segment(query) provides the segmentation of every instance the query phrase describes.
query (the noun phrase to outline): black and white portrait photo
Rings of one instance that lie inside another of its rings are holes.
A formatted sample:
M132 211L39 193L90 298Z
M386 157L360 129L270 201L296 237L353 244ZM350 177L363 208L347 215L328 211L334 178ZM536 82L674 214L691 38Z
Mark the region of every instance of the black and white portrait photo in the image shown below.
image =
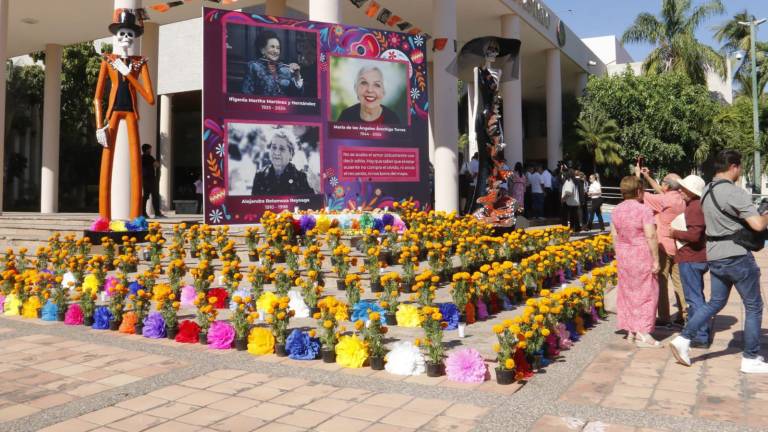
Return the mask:
M232 196L279 196L320 194L320 184L319 126L300 124L262 124L233 122L227 125L228 145L228 194Z

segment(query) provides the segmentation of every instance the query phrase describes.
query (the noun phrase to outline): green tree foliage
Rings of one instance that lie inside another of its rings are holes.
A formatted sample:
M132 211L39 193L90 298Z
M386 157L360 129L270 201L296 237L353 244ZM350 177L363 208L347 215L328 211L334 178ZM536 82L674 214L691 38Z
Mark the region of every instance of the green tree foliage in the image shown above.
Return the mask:
M738 51L742 51L746 57L741 69L737 72L735 79L738 84L738 94L750 97L752 96L752 88L751 39L750 28L739 23L752 21L757 18L745 9L715 29L715 37L722 45L721 52L725 55ZM758 82L758 94L762 95L768 82L768 43L756 41L756 54Z
M753 154L755 149L753 131L753 110L751 97L736 97L732 105L723 105L713 118L710 132L707 140L702 141L702 145L696 150L695 157L696 162L703 163L718 151L725 149L732 149L741 152L743 159L742 163L746 167L751 166L753 162ZM768 134L768 104L763 100L760 108L761 142L760 148L761 152L766 153L766 134Z
M721 109L721 104L713 98L704 86L692 84L686 75L679 73L670 73L661 75L635 76L628 70L622 75L595 77L589 81L585 95L579 99L584 115L604 117L615 122L618 129L615 141L619 144L618 155L625 161L631 161L641 154L650 166L660 171L690 172L695 165L693 156L701 144L709 141L714 119Z
M721 0L711 0L693 8L692 0L663 0L661 13L658 17L648 13L641 13L622 36L622 43L649 43L655 47L643 63L643 71L648 74L660 74L670 72L677 72L687 75L693 83L706 84L706 68L712 68L723 76L725 72L725 60L714 50L696 39L695 32L705 19L725 12Z
M595 170L602 170L605 175L612 172L622 165L623 161L620 155L620 146L616 141L619 134L619 129L615 120L608 118L607 114L602 111L582 111L575 125L576 127L575 132L578 138L578 143L592 158L593 166Z

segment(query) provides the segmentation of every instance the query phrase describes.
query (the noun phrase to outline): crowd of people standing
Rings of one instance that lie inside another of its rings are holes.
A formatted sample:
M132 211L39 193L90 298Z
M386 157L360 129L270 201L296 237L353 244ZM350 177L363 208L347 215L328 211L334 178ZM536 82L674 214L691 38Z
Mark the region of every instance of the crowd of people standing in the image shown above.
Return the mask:
M768 373L768 365L760 354L760 340L763 304L760 287L760 271L751 252L762 249L765 241L764 232L768 226L768 211L755 205L750 194L736 184L742 173L740 153L733 151L722 151L716 156L714 180L708 184L698 175L690 175L682 179L672 172L657 183L646 168L635 166L635 175L624 177L620 185L623 201L613 210L611 228L616 251L618 275L617 298L617 327L627 332L627 339L641 348L657 348L662 346L652 335L659 326L670 328L676 324L683 330L668 344L678 362L687 366L691 365L690 348L710 348L713 336L713 317L726 306L731 289L735 287L743 302L745 314L743 338L744 346L740 368L743 373ZM671 318L669 300L670 284L677 304L676 320ZM708 271L711 279L711 292L708 301L704 293L704 277ZM646 184L653 192L644 192Z

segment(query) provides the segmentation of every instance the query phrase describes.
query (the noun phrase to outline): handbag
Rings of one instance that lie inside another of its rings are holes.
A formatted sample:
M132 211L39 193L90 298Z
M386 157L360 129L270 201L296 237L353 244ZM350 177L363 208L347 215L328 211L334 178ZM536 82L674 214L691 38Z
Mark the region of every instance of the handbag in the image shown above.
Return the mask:
M741 219L725 211L719 204L714 194L710 193L715 186L727 182L725 181L713 182L709 189L704 194L701 199L702 205L706 197L710 195L716 208L724 215L740 224L742 228L731 234L724 236L707 236L707 241L722 241L729 240L750 251L756 252L762 250L768 237L768 231L757 232L753 230Z

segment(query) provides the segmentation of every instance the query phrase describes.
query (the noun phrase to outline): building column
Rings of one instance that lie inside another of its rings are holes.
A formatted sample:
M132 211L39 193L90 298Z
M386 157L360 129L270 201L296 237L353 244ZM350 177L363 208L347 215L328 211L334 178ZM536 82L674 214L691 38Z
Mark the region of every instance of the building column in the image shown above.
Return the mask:
M144 33L141 37L141 55L147 58L149 74L154 91L158 83L159 39L159 25L152 22L144 22ZM141 142L152 145L153 149L153 153L157 153L157 140L158 124L157 119L158 109L157 104L152 106L146 103L143 98L137 97L139 108L140 121L139 126Z
M522 104L522 89L521 84L522 72L520 72L520 78L502 83L503 115L503 129L506 146L504 150L504 155L509 166L514 166L516 162L524 163L523 146L523 127ZM501 17L501 33L502 37L514 39L520 39L521 35L520 24L520 17L515 14L508 14ZM518 59L518 65L520 65L522 54Z
M284 16L286 9L286 0L267 0L266 3L265 14L271 16Z
M332 23L340 23L342 20L342 14L340 0L309 0L309 20Z
M63 47L59 45L47 44L45 51L45 78L44 87L43 112L42 155L40 209L41 213L54 213L58 212L60 129L61 97L61 74Z
M172 95L160 95L160 133L159 160L161 164L159 182L159 192L161 203L161 208L164 213L171 209L172 199L172 172L173 164L172 129L173 125L172 120Z
M0 104L0 167L5 166L4 152L5 148L5 124L6 92L6 70L5 65L7 58L7 44L8 22L8 12L10 0L0 0L0 62L2 62L0 69ZM0 213L2 212L3 200L3 189L5 182L0 175Z
M551 171L557 167L557 162L562 159L562 89L560 57L560 50L556 48L546 50L546 115L547 137L547 165Z
M445 211L458 211L459 200L458 193L458 132L457 123L458 115L457 92L457 78L446 71L456 54L453 49L453 42L456 38L457 30L456 0L432 0L432 11L434 27L433 35L438 38L447 38L449 42L445 50L433 52L433 90L430 104L434 112L435 163L434 164L435 180L435 209Z

